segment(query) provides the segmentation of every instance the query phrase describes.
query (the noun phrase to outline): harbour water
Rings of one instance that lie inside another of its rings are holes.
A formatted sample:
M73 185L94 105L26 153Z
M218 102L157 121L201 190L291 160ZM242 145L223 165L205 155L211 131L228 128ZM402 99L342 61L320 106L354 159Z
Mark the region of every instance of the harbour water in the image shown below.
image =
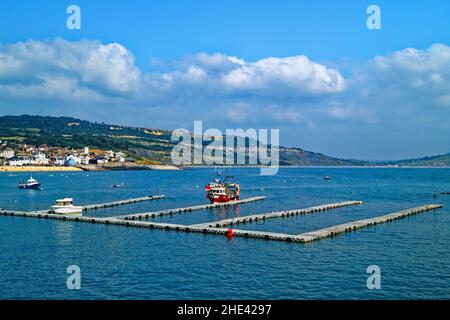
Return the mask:
M260 176L257 168L240 168L231 170L241 185L243 198L264 195L267 200L236 206L155 218L149 221L185 224L199 223L259 213L308 207L320 204L351 200L364 200L364 205L299 216L241 225L240 229L268 231L297 234L351 221L372 217L426 204L439 203L445 205L442 209L310 244L289 243L240 238L227 239L221 236L121 227L13 217L0 217L0 299L407 299L450 298L450 196L441 196L439 191L450 191L450 169L370 168L282 168L277 176ZM23 173L11 176L6 173L0 174L0 208L31 211L48 208L58 198L73 197L78 205L106 202L155 194L166 194L164 199L89 212L85 215L102 217L144 212L206 203L203 185L214 177L213 169L192 169L181 171L133 171L38 173L32 175L43 184L43 191L19 190L16 184L29 176ZM81 290L67 290L66 267L77 264L81 270ZM381 290L368 290L366 268L377 264L381 269ZM110 185L124 183L129 188L112 188ZM324 181L323 176L330 176L332 180Z

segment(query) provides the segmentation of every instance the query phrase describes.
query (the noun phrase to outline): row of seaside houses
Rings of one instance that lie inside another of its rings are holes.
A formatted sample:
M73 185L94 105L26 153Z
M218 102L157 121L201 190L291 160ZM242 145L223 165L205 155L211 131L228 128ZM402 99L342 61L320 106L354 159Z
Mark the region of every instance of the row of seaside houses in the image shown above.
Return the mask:
M0 150L0 160L1 164L9 166L29 166L33 165L40 166L71 166L95 164L105 164L111 162L117 162L122 163L127 161L127 156L124 152L102 151L90 152L88 147L86 147L81 151L72 150L72 152L66 152L66 154L47 154L44 152L34 149L30 149L32 153L28 154L10 149Z

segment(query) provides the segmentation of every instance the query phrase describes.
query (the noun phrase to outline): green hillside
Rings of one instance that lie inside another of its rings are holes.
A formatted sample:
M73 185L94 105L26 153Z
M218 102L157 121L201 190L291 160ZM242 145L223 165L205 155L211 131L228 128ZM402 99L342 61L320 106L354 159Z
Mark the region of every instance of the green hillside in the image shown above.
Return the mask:
M56 117L24 115L20 116L0 116L0 140L10 143L37 145L44 145L76 148L78 149L87 146L104 150L123 151L134 157L171 165L170 153L174 145L171 141L171 131L148 128L141 128L90 122L68 117ZM341 166L368 165L368 163L359 161L338 159L296 148L290 148L280 147L280 164L286 166Z
M394 164L402 166L423 166L432 167L430 166L439 167L445 167L450 166L450 153L448 154L425 157L416 159L402 160L403 161L393 162L393 164Z

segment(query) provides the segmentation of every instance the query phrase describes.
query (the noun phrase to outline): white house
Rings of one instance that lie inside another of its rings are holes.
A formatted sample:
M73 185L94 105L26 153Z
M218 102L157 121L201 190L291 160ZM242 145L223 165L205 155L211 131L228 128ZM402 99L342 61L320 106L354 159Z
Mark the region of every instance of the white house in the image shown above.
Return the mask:
M20 157L13 157L8 160L10 166L20 166L29 165L30 163L30 159L22 157L18 156Z
M90 159L89 155L84 155L86 156L81 156L80 159L80 163L84 165L88 165L90 160Z
M116 162L120 162L121 163L125 162L126 156L126 154L122 152L117 152L114 154L114 158Z
M107 157L99 156L97 158L97 164L105 164L109 162Z
M30 160L30 164L35 165L47 165L49 164L49 160L44 153L39 152L39 153L36 154L32 156Z
M0 151L0 158L7 159L9 159L15 156L15 152L12 150L4 150Z
M64 164L64 159L60 157L56 157L53 163L55 165L59 166L63 166Z

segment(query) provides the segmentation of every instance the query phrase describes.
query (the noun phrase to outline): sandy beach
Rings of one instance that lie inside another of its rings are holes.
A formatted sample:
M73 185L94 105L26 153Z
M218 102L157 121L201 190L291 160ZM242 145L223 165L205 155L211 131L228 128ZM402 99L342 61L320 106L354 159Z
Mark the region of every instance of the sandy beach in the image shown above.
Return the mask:
M111 164L107 165L81 165L77 167L53 166L0 166L0 172L68 172L91 171L98 171L121 170L179 170L181 169L175 166L165 165L140 165L136 164L128 165L118 165Z
M68 172L79 171L83 171L83 170L77 167L67 167L47 166L0 166L0 172Z
M151 164L127 163L126 164L108 163L109 164L95 165L79 165L78 167L85 171L100 171L121 170L179 170L181 169L173 165Z

